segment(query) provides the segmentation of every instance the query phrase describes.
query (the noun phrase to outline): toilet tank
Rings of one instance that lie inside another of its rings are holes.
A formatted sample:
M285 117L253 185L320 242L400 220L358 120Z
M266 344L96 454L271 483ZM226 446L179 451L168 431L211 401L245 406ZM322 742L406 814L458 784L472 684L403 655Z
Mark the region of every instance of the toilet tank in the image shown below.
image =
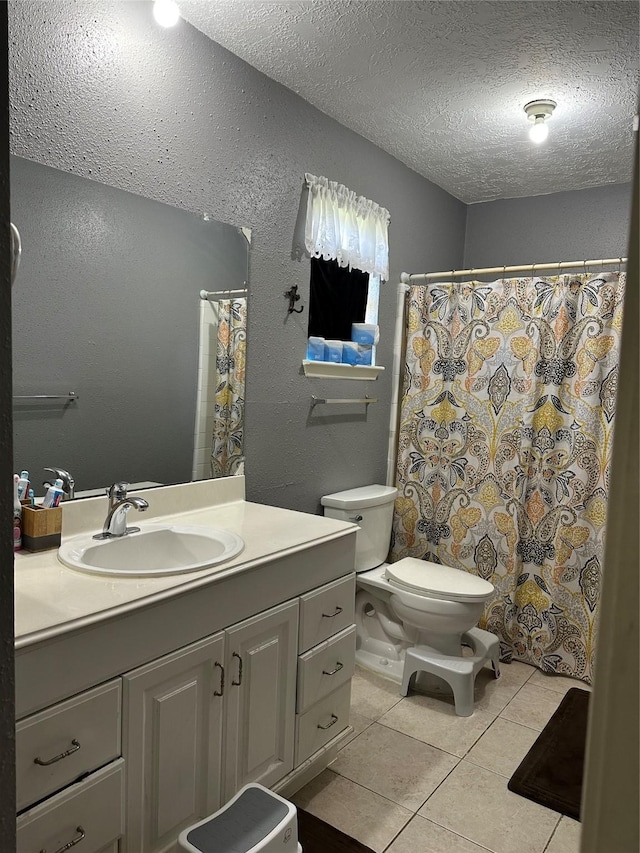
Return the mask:
M397 492L395 487L379 485L371 485L338 492L321 498L321 503L324 508L324 515L328 517L357 523L360 527L356 539L356 572L362 572L381 565L386 559L389 552L394 502Z

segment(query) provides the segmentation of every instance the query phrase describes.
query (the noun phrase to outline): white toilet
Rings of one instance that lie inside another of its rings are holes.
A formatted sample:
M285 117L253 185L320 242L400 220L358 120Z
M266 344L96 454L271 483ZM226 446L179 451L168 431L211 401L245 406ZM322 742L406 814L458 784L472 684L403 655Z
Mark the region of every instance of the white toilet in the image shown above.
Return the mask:
M473 712L473 689L475 674L490 660L495 674L499 678L499 641L495 635L475 627L494 588L489 582L465 571L413 558L405 558L393 564L385 562L389 549L393 510L397 489L389 486L370 485L325 496L321 499L325 516L357 523L360 527L356 541L356 593L357 663L400 683L402 696L407 694L410 680L415 673L420 689L437 692L445 681L453 691L457 715L468 716ZM463 647L470 649L470 653L463 655Z

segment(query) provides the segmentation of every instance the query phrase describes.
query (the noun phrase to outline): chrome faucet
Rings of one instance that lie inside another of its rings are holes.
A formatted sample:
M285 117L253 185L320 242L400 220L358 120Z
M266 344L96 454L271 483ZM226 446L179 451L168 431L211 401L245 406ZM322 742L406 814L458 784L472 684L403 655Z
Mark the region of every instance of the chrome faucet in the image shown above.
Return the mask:
M132 507L139 511L146 511L150 504L144 499L136 496L128 497L127 492L128 483L119 482L112 485L106 492L109 498L109 510L104 524L102 533L96 534L93 538L98 540L121 537L139 531L140 527L127 527L126 520L128 511Z
M71 500L74 498L75 484L74 478L64 469L46 467L44 470L50 472L55 475L55 478L59 478L62 482L64 494L63 500ZM52 484L44 482L43 485L48 487Z

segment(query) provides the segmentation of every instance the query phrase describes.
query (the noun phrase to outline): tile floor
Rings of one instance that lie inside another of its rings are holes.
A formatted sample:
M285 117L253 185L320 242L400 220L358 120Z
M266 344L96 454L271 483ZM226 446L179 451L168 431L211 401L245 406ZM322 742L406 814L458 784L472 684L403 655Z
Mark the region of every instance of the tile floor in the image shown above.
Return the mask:
M508 780L571 686L591 689L577 680L547 675L523 663L502 664L502 677L496 681L489 667L477 675L475 712L470 718L456 717L452 700L415 694L400 698L397 685L360 668L352 681L351 724L355 731L332 764L292 798L295 803L380 853L579 853L580 823L506 790Z

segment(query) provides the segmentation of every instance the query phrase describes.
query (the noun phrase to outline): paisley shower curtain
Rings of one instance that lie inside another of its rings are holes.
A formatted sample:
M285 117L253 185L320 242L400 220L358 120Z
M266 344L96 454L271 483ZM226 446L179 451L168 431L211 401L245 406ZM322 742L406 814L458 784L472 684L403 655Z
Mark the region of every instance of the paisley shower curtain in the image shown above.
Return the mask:
M391 554L393 561L409 556L437 562L474 573L492 582L496 591L485 610L481 626L499 635L504 660L518 659L547 670L591 682L603 557L625 273L500 280L492 283L446 283L411 287L409 297L405 374L400 418L397 481L398 487Z
M212 477L220 477L243 473L244 465L243 437L244 431L246 344L246 323L247 311L246 298L219 301L219 316L216 349L216 379L213 432L210 464Z

